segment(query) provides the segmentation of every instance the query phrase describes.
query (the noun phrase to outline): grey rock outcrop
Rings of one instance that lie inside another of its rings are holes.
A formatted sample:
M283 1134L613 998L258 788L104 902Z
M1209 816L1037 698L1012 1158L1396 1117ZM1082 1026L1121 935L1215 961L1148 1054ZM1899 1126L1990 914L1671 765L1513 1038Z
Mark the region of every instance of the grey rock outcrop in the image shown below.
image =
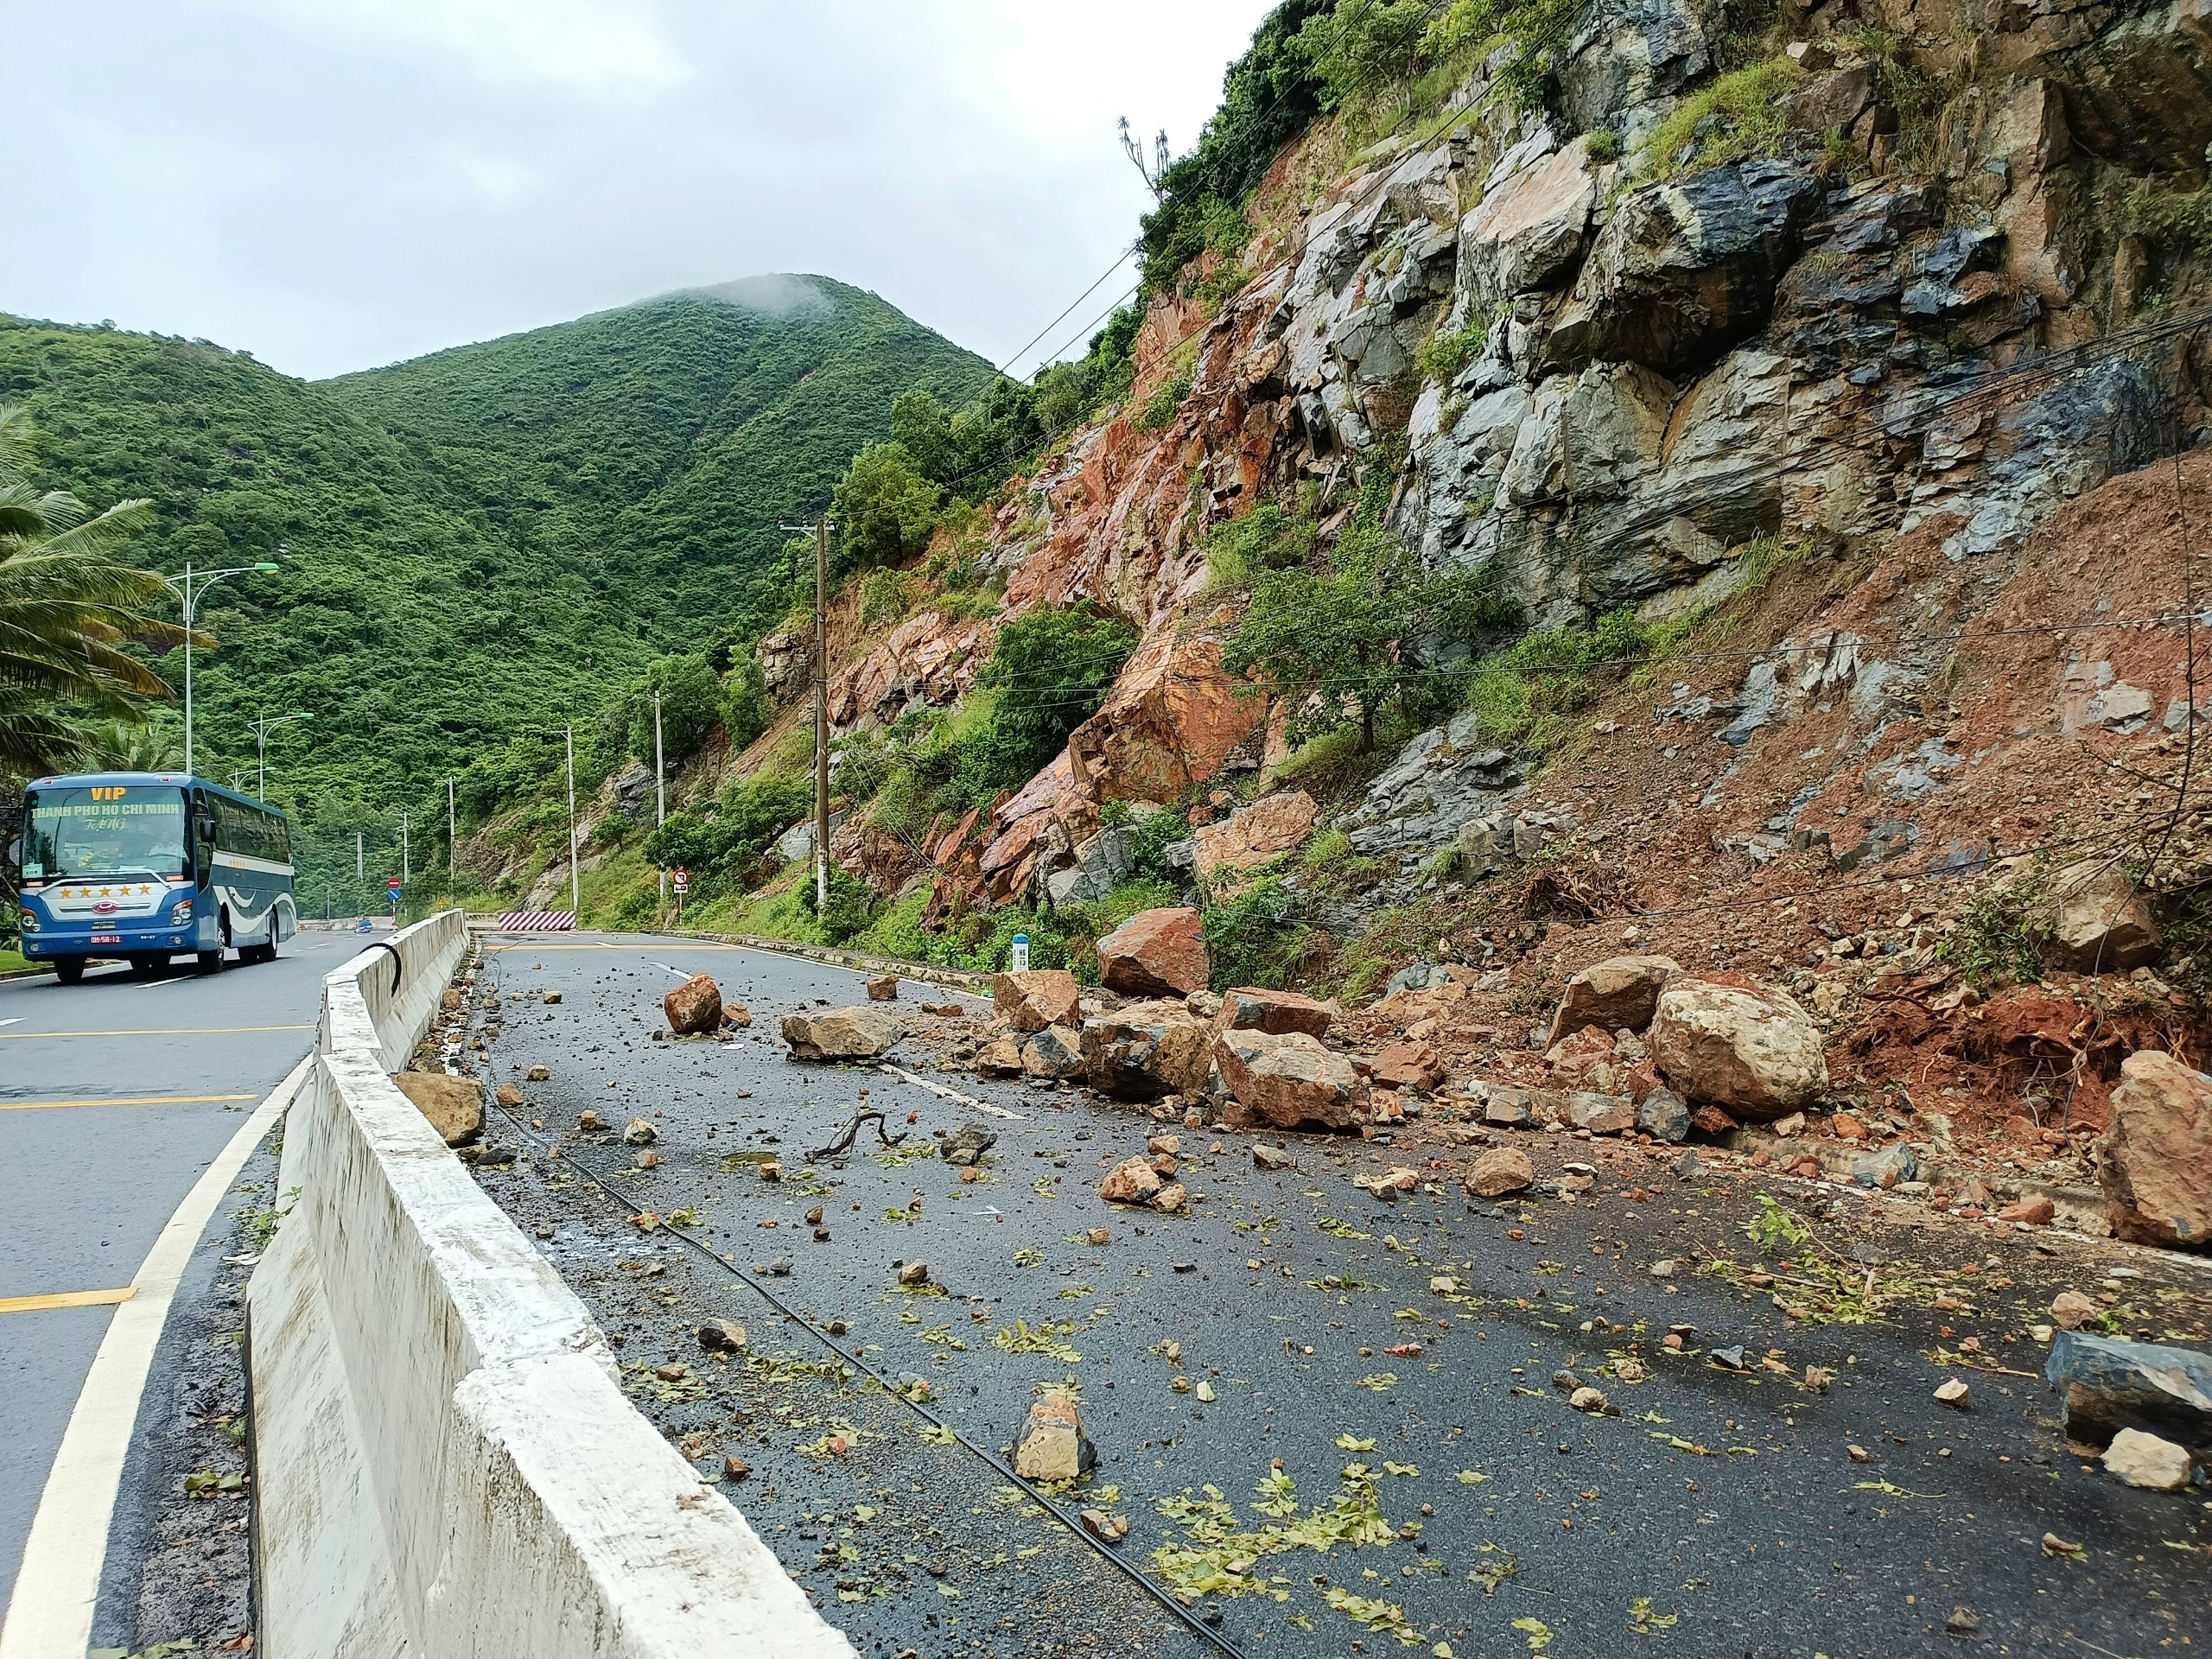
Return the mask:
M1666 373L1725 349L1759 331L1770 315L1777 282L1797 253L1802 232L1821 200L1822 186L1809 172L1782 162L1751 161L1692 174L1680 181L1637 188L1617 204L1546 340L1544 362L1567 370L1598 359L1622 359Z

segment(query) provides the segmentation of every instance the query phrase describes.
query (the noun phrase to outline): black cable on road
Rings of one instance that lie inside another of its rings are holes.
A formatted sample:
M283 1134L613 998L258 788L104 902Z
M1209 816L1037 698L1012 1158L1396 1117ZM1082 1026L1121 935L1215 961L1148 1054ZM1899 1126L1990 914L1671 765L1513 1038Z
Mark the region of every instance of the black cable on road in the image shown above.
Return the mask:
M1116 1554L1030 1480L1019 1475L1005 1459L968 1438L952 1423L907 1394L859 1355L847 1352L828 1333L730 1260L678 1228L666 1230L681 1243L749 1287L779 1314L801 1327L840 1359L867 1376L1029 1497L1097 1556L1154 1599L1192 1633L1230 1659L1247 1659L1242 1649L1203 1622L1162 1586ZM563 1151L560 1161L577 1171L589 1184L627 1212L630 1199L607 1185L588 1165ZM530 1131L512 1108L496 1105L514 1128L517 1136L545 1153L550 1145Z

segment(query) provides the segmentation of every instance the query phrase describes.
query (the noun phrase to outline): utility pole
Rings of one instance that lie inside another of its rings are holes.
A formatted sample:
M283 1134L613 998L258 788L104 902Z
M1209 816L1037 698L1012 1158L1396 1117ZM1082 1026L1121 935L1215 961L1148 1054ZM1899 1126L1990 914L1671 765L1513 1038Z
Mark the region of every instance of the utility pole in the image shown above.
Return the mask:
M826 577L828 532L830 520L825 512L816 524L816 594L815 613L816 653L816 868L817 920L826 912L827 895L828 843L830 835L828 677L826 633Z
M826 636L826 576L828 556L828 535L833 521L826 512L812 526L815 540L815 758L816 761L815 861L817 918L827 906L829 817L829 722L827 710L828 667ZM785 531L804 531L807 525L780 525Z
M573 740L573 725L564 728L567 759L569 863L570 867L572 895L572 923L581 923L580 882L577 858L575 824L575 799Z
M410 859L410 822L408 811L403 809L402 822L403 866L403 882L411 884L411 866Z
M662 712L662 692L655 688L653 694L655 715L654 735L656 762L657 828L665 822L664 763L663 746ZM662 910L665 909L667 896L667 878L664 868L659 872L659 904Z
M455 849L457 845L455 804L455 779L450 774L448 780L448 874L450 879L455 869Z

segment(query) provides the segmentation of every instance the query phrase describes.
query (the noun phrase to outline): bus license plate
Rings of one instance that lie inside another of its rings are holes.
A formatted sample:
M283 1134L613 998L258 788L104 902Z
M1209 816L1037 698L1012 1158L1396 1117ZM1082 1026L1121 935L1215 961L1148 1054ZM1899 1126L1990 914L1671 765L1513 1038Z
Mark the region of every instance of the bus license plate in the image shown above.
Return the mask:
M122 936L118 934L96 934L91 936L88 942L92 944L115 944L122 943Z

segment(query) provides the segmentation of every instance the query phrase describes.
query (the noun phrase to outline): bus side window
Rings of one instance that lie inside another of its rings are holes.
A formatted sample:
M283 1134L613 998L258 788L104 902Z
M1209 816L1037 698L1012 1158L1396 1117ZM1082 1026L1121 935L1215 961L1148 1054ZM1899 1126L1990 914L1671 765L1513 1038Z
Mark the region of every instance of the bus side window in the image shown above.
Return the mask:
M217 822L212 799L203 793L195 793L193 798L193 823L196 873L200 885L206 885L212 878L213 861L212 855L217 842Z

